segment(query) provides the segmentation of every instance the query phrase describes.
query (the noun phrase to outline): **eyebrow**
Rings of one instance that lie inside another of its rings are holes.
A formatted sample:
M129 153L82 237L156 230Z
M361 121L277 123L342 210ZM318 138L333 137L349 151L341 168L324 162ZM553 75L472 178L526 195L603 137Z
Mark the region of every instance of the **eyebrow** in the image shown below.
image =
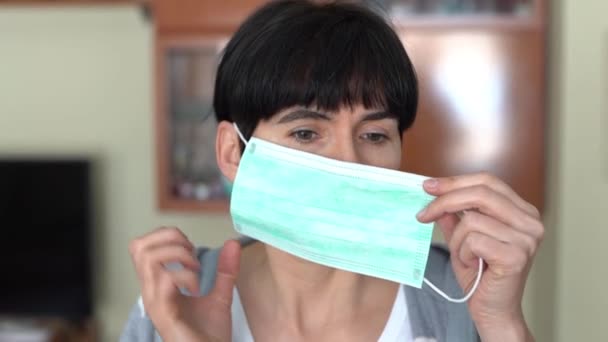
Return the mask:
M364 116L361 120L362 122L367 121L377 121L385 119L393 119L398 120L398 116L396 114L389 112L385 111L381 111L379 112L375 112L368 114L364 115Z
M321 120L330 121L331 117L327 114L318 112L312 110L304 109L298 109L283 116L278 122L280 124L288 123L293 121L306 119ZM397 120L398 116L392 113L385 111L378 111L380 112L375 112L364 115L360 122L371 121L377 121L385 119L393 119Z
M298 109L283 116L278 122L280 124L291 122L298 120L306 119L323 120L327 121L331 120L330 116L326 114L310 110L304 109Z

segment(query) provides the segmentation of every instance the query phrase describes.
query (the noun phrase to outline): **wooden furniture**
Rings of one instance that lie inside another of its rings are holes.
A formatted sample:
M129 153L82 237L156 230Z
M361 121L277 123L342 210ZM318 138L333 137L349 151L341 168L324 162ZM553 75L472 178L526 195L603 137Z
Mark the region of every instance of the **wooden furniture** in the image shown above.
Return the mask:
M221 176L215 161L215 137L216 123L212 111L212 100L215 70L218 62L217 58L226 40L224 36L205 35L201 38L161 35L156 41L156 136L158 187L158 204L161 209L228 211L227 189L223 187Z
M156 79L156 131L158 207L162 210L228 212L228 185L224 183L215 163L215 124L211 109L215 66L219 53L231 35L245 18L266 1L258 0L240 0L208 1L190 0L168 1L152 1L152 13L155 25L156 41L155 75Z
M22 341L67 342L94 342L99 340L97 328L93 320L84 320L80 322L76 322L60 318L44 317L46 318L10 318L2 317L0 320L0 341Z
M444 176L483 171L489 171L501 177L526 199L542 209L543 205L545 165L546 14L547 0L494 0L494 6L504 8L509 1L523 5L527 12L499 14L477 13L452 15L410 14L395 16L396 27L415 65L421 84L421 102L415 126L404 135L402 169L431 176ZM203 55L221 46L252 11L266 1L262 0L174 0L170 1L156 0L151 3L156 30L156 124L158 183L158 205L161 210L214 211L227 211L227 200L223 198L212 200L196 200L196 185L185 187L186 198L180 195L180 184L175 184L173 147L175 142L175 122L169 104L172 98L168 91L171 75L169 59L176 53ZM390 9L412 8L413 0L384 0L385 6ZM208 73L209 77L190 90L196 97L210 99L201 89L208 89L212 75ZM204 63L191 62L192 73L200 73ZM208 193L204 185L200 192L203 196Z
M473 172L488 171L497 175L507 182L524 198L542 210L544 199L545 174L546 50L546 10L544 1L536 1L535 14L527 18L502 19L493 21L489 18L462 18L444 23L422 20L404 24L399 30L418 73L421 89L421 101L417 119L412 129L404 135L403 158L402 168L407 171L434 176L447 176Z
M45 325L53 332L51 342L94 342L99 340L98 336L98 332L92 321L83 322L78 324L63 320L48 320L48 321L40 323Z
M93 5L97 6L100 5L109 5L113 6L118 5L142 5L146 4L150 2L150 0L0 0L0 5L28 6L65 6L67 5L71 6L75 5L77 6L86 5L84 6Z
M211 34L229 35L236 30L242 21L257 8L268 2L265 0L179 0L173 1L155 0L152 2L157 33L162 36L173 34L177 36L191 35L198 36L203 36Z

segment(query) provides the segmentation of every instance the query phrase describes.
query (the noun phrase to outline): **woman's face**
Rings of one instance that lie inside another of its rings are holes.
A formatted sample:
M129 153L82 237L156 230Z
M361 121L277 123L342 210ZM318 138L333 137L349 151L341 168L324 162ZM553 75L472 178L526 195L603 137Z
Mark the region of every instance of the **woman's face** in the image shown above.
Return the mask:
M253 136L284 146L334 159L392 169L399 169L401 161L401 139L398 128L398 121L396 116L382 110L365 109L362 105L351 108L347 107L343 108L336 112L327 112L315 109L300 107L288 108L278 113L268 120L261 121L253 133Z

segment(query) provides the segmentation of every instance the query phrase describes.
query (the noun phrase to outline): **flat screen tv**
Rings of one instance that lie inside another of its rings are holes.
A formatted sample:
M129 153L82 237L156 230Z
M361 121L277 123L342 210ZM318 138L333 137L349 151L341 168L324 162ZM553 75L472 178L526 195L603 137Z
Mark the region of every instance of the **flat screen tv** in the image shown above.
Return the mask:
M92 313L91 248L91 202L90 163L86 160L40 160L0 158L0 316L19 317L59 317L69 319L79 319L90 317Z

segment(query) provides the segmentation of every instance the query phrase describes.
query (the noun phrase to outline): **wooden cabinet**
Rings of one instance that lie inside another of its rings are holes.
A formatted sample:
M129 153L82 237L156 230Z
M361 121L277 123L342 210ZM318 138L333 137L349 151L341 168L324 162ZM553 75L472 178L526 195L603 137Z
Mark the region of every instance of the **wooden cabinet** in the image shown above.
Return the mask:
M50 342L95 342L99 340L98 333L98 329L94 321L90 319L75 321L63 318L53 317L48 317L40 318L28 317L14 318L4 317L0 319L0 341L27 341Z
M438 0L434 1L402 0L383 0L383 6L394 18L396 27L417 70L421 88L421 103L416 123L404 136L402 169L409 171L434 176L454 175L471 172L488 171L499 175L527 200L542 209L545 178L545 165L546 17L546 2L542 0ZM266 0L179 0L167 1L160 0L151 2L156 28L156 71L158 180L159 208L165 210L228 210L227 197L207 198L212 190L196 173L185 178L176 174L176 142L181 140L175 136L180 129L188 134L187 124L181 126L176 117L185 117L175 112L175 87L170 83L180 77L171 60L182 54L183 66L189 70L189 82L182 78L182 83L191 85L180 88L186 95L198 100L201 118L205 117L204 109L208 108L212 89L213 70L209 67L214 61L211 51L217 51L249 14ZM448 4L478 4L482 7L450 7L452 12L444 10ZM193 134L200 150L202 141L212 144L213 139L202 139ZM197 121L196 114L189 119Z
M421 101L417 119L411 130L404 135L403 156L403 168L412 172L435 176L443 176L482 171L489 171L499 176L513 187L527 200L542 208L543 203L545 156L545 56L542 32L526 29L503 29L488 30L457 28L441 29L420 28L404 31L403 36L418 73L421 87Z
M260 6L268 1L262 0L153 0L153 8L156 27L158 32L163 33L173 32L182 35L186 34L203 35L214 33L219 34L229 34L234 31L247 16Z
M174 210L198 210L227 211L229 186L222 176L216 164L215 153L215 133L217 125L212 110L214 79L219 54L224 46L227 38L221 35L206 35L199 37L161 36L156 40L156 76L157 80L156 97L156 132L158 185L158 203L160 208Z
M158 206L161 210L184 211L204 211L227 212L230 186L221 175L215 161L215 129L217 124L212 111L212 101L215 71L221 50L227 41L243 20L257 8L267 2L260 0L179 0L171 1L152 1L151 11L155 25L156 134Z

